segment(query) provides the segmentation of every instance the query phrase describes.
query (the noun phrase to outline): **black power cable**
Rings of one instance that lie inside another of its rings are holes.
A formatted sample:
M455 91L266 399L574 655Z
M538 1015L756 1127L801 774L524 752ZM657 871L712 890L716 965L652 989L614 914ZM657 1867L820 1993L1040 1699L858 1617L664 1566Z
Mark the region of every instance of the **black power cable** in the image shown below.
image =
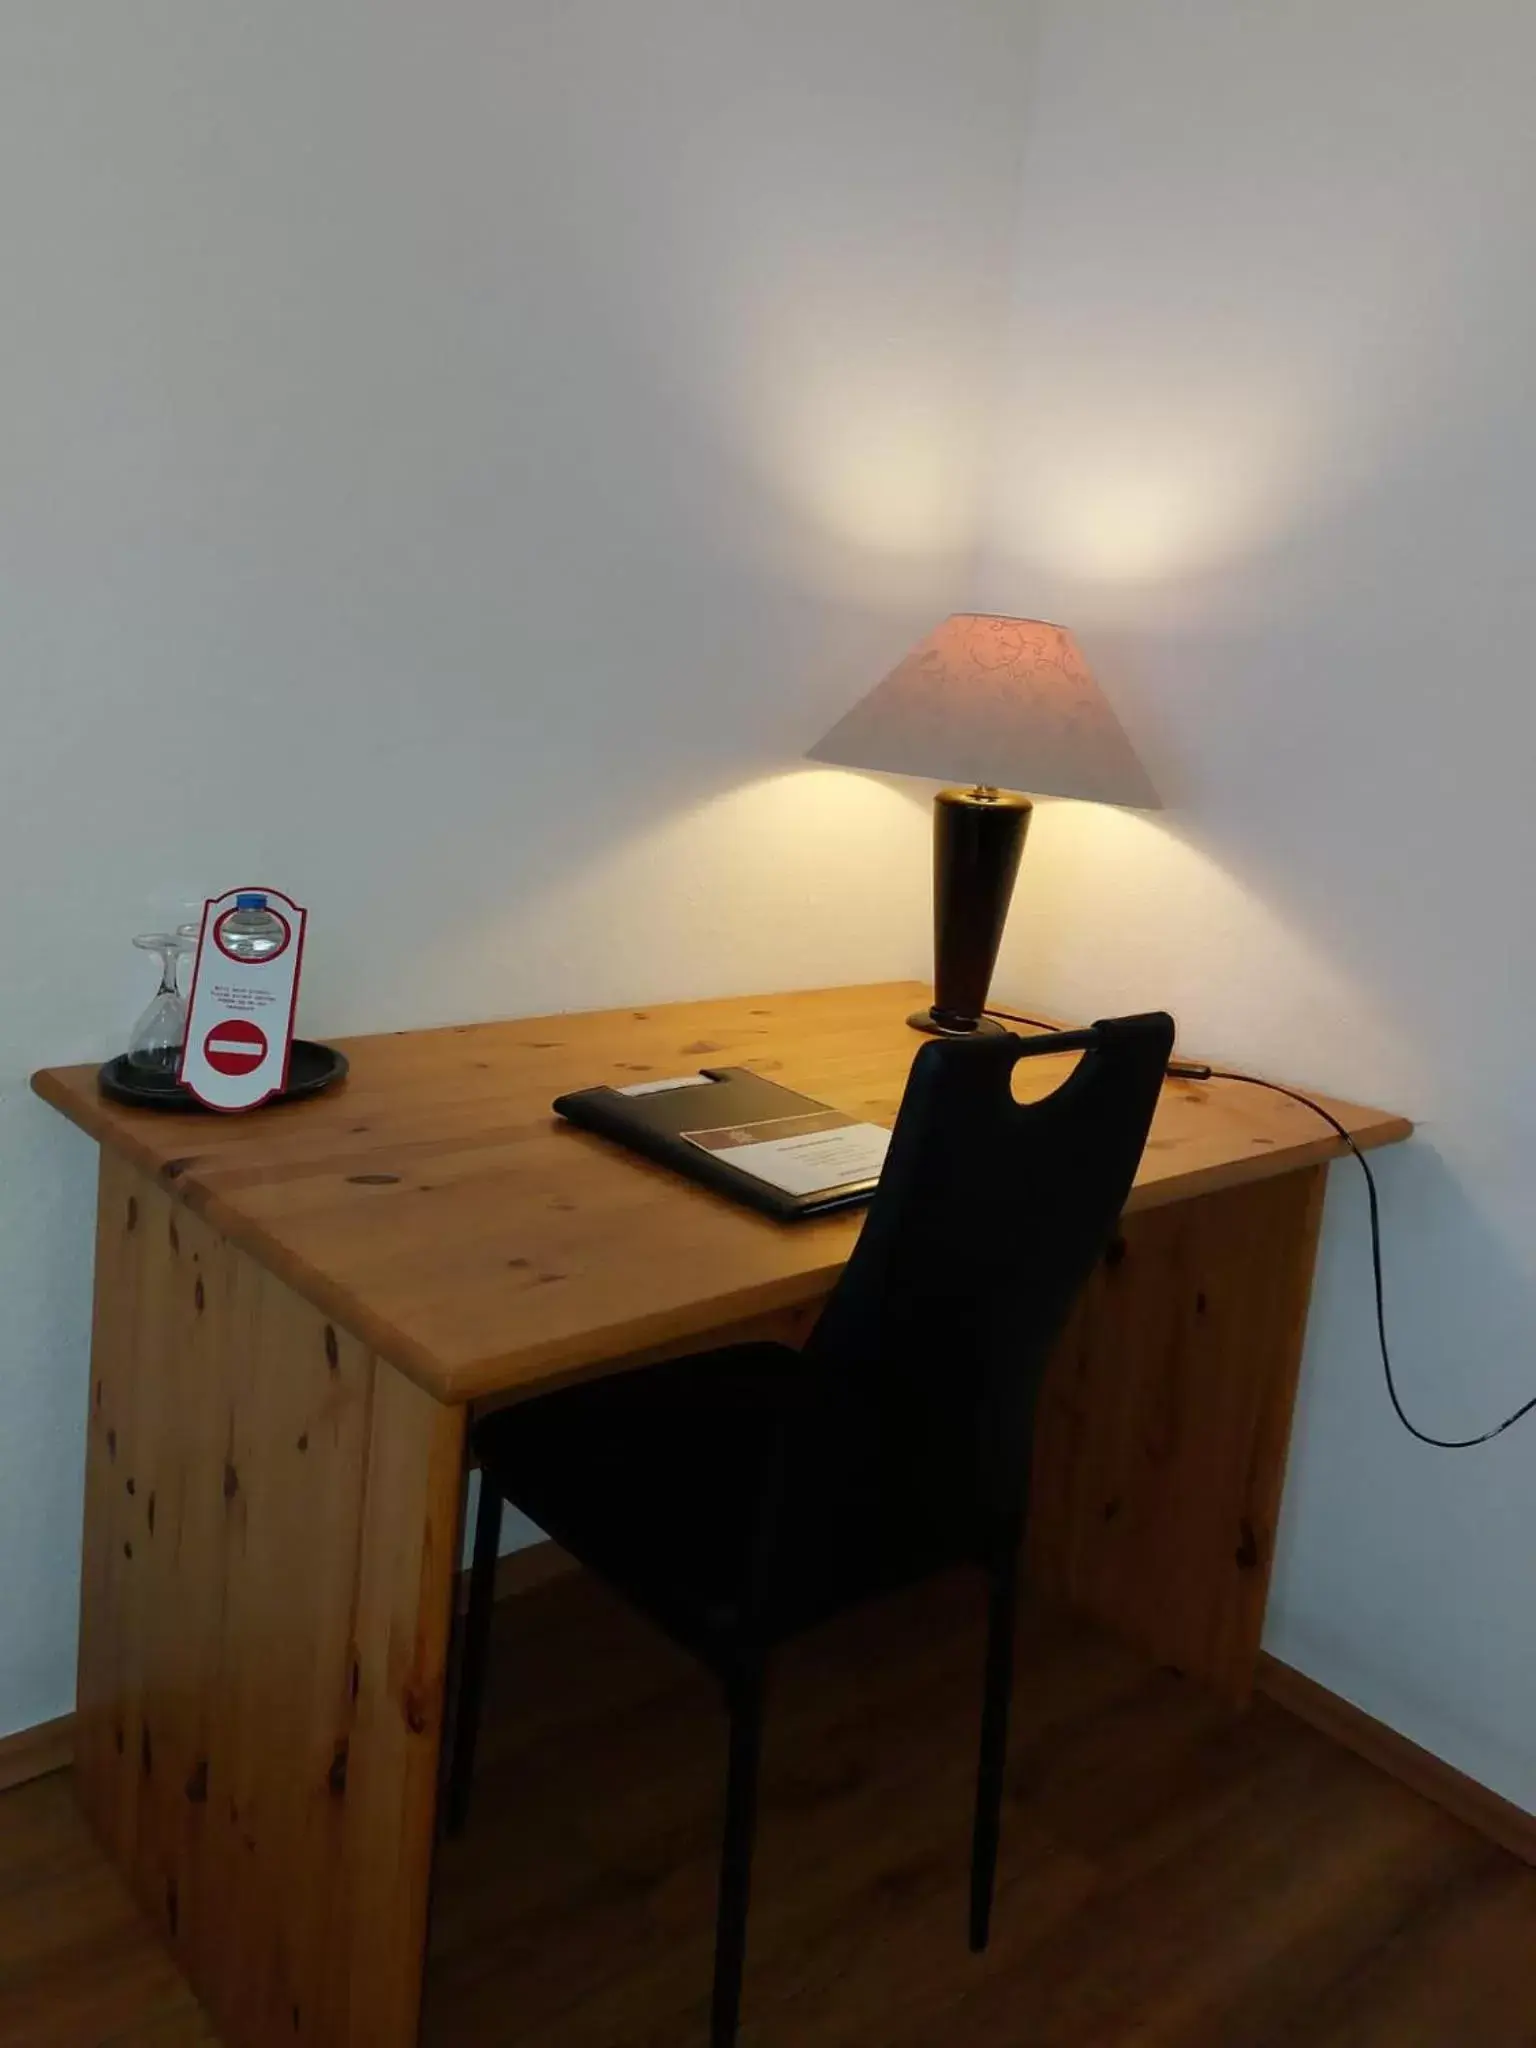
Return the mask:
M1021 1023L1046 1032L1054 1032L1062 1028L1059 1022L1053 1022L995 1008L989 1006L985 1012L986 1017L1004 1020L1011 1023Z
M1169 1063L1169 1078L1198 1082L1216 1080L1262 1088L1296 1102L1313 1113L1332 1129L1359 1165L1365 1180L1368 1200L1375 1316L1379 1352L1389 1398L1397 1418L1408 1433L1427 1446L1450 1450L1473 1448L1493 1441L1536 1410L1536 1397L1531 1398L1498 1425L1478 1435L1459 1439L1440 1438L1419 1428L1408 1416L1398 1391L1387 1335L1380 1207L1376 1180L1370 1163L1345 1125L1321 1104L1296 1089L1256 1076L1176 1059ZM1000 1010L989 1010L988 1015L1046 1030L1058 1028L1039 1020Z

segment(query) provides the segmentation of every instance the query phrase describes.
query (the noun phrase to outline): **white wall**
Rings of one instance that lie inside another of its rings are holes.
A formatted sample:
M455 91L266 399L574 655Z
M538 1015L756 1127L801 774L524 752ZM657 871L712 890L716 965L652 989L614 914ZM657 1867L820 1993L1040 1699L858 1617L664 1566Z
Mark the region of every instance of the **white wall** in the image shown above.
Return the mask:
M236 880L271 878L313 908L303 1023L314 1033L921 971L927 955L923 800L861 778L793 770L804 747L969 585L987 376L1005 305L1026 45L1022 10L990 0L520 0L27 1L7 9L0 91L0 563L0 955L6 962L0 1029L0 1733L71 1705L93 1149L25 1094L32 1067L116 1050L149 990L128 937Z
M1415 1144L1381 1161L1393 1327L1404 1395L1426 1429L1470 1435L1536 1392L1536 1145L1533 741L1536 274L1531 262L1536 10L1510 0L1053 0L1030 95L1012 361L981 602L1073 621L1176 809L1160 823L1069 805L1041 807L1010 942L1005 980L1071 1012L1168 1002L1191 1046L1409 1112L1422 1124ZM1528 1808L1536 1806L1536 1418L1488 1449L1451 1454L1418 1447L1391 1418L1372 1351L1363 1206L1353 1169L1335 1172L1269 1631L1271 1649Z

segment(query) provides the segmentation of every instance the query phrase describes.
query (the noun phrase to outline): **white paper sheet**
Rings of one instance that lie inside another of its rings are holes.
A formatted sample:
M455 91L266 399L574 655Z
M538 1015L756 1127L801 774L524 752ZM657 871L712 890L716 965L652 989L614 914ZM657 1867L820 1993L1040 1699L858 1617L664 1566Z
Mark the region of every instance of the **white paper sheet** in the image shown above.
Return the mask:
M728 1164L792 1196L814 1195L837 1187L877 1179L883 1165L891 1135L888 1129L869 1123L839 1123L831 1128L802 1128L826 1124L826 1116L784 1119L726 1130L684 1133L686 1137ZM783 1135L755 1137L752 1133L777 1131Z
M694 1075L635 1083L618 1088L614 1092L627 1097L640 1097L687 1088L713 1086L709 1076L700 1073Z

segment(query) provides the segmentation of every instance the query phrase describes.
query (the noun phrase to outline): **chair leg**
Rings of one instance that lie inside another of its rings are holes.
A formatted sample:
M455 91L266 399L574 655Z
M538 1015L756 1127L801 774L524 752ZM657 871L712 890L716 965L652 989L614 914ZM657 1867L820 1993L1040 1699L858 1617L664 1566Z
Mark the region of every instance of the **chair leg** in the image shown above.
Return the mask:
M755 1838L765 1679L763 1663L755 1659L738 1670L727 1684L727 1704L730 1717L730 1748L724 1839L719 1886L715 1968L711 2025L711 2048L734 2048L737 2038L746 1942L751 1866Z
M447 1828L449 1835L459 1835L465 1823L472 1781L494 1607L495 1576L504 1506L501 1493L484 1470L480 1471L479 1502L461 1665L457 1714L447 1796Z
M1018 1577L1018 1532L1014 1532L1003 1544L992 1566L985 1684L973 1838L970 1914L970 1948L979 1954L988 1946L1000 1834L1000 1821L1013 1676L1015 1615Z

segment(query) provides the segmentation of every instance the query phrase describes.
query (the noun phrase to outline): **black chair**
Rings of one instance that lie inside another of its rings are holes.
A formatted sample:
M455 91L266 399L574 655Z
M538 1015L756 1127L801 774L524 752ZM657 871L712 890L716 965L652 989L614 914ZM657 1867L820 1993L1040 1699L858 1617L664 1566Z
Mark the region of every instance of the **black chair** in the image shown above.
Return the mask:
M879 1186L854 1253L803 1351L768 1343L736 1345L562 1390L490 1416L473 1436L483 1471L447 1809L451 1831L465 1819L487 1652L502 1501L510 1500L715 1672L723 1685L731 1732L711 2033L713 2048L735 2043L742 1980L766 1664L774 1645L853 1606L964 1561L990 1575L990 1615L973 1849L969 1940L979 1952L989 1936L1011 1690L1017 1565L1030 1472L1034 1413L1044 1368L1076 1297L1111 1240L1138 1167L1174 1038L1173 1020L1159 1013L1102 1022L1083 1032L930 1041L916 1055ZM1078 1049L1083 1056L1056 1092L1025 1107L1013 1100L1011 1078L1018 1059Z

